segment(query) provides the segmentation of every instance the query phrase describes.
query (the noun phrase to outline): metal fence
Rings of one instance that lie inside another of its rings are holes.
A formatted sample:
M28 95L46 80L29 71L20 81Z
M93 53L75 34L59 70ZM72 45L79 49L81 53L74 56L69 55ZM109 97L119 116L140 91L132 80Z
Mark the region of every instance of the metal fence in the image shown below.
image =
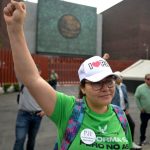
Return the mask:
M49 80L50 73L53 68L57 73L59 77L59 81L58 79L59 84L71 84L78 83L79 79L78 80L78 75L77 73L79 66L84 59L83 58L79 58L61 57L51 57L42 55L32 54L32 56L35 62L40 68L42 72L41 76L46 80ZM9 83L7 84L15 83L17 82L14 71L14 67L12 57L11 51L10 50L0 49L0 87L1 85Z
M53 68L57 73L59 77L58 83L61 84L75 84L79 82L78 75L78 73L77 72L80 65L84 60L84 58L80 58L64 57L53 57L36 54L32 54L34 60L37 65L40 66L41 71L42 69L42 73L41 75L45 80L49 80L50 73ZM9 50L4 49L0 49L0 86L2 86L4 84L9 84L16 83L17 81L15 76L13 63L11 51ZM109 63L113 70L114 71L118 70L121 71L136 61L123 61L113 60L109 60Z

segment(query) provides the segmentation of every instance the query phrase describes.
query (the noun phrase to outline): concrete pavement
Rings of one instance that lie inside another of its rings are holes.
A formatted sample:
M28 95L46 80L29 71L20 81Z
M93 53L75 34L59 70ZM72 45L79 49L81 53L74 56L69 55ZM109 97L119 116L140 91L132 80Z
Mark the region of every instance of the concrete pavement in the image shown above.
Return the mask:
M12 150L14 141L15 133L15 123L17 111L16 94L18 93L10 93L8 94L0 95L0 119L1 117L0 126L0 150ZM44 117L42 121L42 122L39 133L38 134L36 142L35 150L52 150L55 142L56 136L56 129L54 124L46 117ZM130 107L130 113L135 122L136 126L135 131L135 142L138 143L139 139L139 129L140 123L139 116L139 112L136 106L134 98L132 93L129 93ZM58 90L70 95L75 95L75 97L78 93L78 87L76 86L58 86ZM147 141L149 141L150 143L150 128L148 125L147 132ZM150 145L144 145L143 148L143 150L150 150Z

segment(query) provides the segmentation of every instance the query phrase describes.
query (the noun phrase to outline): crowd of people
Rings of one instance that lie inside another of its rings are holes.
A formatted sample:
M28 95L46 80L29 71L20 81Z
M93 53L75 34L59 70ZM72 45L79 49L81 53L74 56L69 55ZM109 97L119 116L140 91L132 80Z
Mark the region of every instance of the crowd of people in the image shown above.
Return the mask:
M150 117L150 103L149 99L150 95L150 74L145 75L145 83L137 87L135 94L137 105L141 112L140 116L141 120L140 134L141 132L140 141L140 146L134 143L134 130L135 124L129 113L129 103L126 86L122 82L122 78L121 74L113 73L107 59L109 59L109 54L104 56L103 58L99 56L94 56L87 59L81 64L78 70L79 82L80 80L79 89L79 95L78 97L67 95L64 93L56 91L57 80L58 76L53 69L51 75L50 84L45 81L40 75L37 67L32 58L25 39L23 28L23 26L26 14L26 8L24 3L12 0L4 9L4 17L7 27L8 34L11 46L15 72L19 80L24 86L20 92L19 107L16 124L16 141L14 146L14 150L23 150L26 135L28 134L27 150L33 150L34 148L35 140L40 124L43 115L45 115L56 124L57 132L57 142L55 146L55 150L61 149L66 150L82 149L83 150L96 150L100 149L103 150L110 149L129 150L132 148L141 149L141 146L145 143L146 135L145 136L148 121ZM51 84L55 82L54 86ZM33 120L29 121L31 117Z

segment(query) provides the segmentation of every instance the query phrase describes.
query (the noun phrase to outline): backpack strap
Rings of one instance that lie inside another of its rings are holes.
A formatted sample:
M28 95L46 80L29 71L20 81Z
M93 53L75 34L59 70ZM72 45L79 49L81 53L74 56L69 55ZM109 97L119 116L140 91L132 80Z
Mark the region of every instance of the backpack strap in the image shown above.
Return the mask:
M63 139L61 146L61 150L67 150L71 144L77 134L79 130L83 120L84 114L85 105L83 100L81 99L77 99L79 100L76 100L73 110L73 111L68 122L68 123ZM56 143L54 149L54 150L58 150L58 143Z
M111 104L115 113L117 114L115 115L119 118L118 119L120 122L125 133L126 135L127 133L127 128L128 130L127 126L127 122L128 122L124 112L119 106Z
M17 95L17 104L19 104L20 97L20 93L23 92L24 84L21 84L21 86Z
M25 84L21 84L20 90L19 93L21 93L23 91L24 85Z

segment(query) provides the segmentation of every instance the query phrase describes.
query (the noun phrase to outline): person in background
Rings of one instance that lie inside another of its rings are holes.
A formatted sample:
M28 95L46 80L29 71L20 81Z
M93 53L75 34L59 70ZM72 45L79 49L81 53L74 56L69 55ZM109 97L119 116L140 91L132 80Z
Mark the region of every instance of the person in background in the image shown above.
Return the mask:
M0 86L0 95L3 94L4 94L4 90L3 87Z
M72 114L73 109L75 104L80 101L82 103L84 111L80 111L80 115L84 113L84 117L80 124L79 129L74 138L67 149L69 150L73 150L77 149L82 150L99 150L114 149L125 150L129 150L132 146L132 141L130 129L123 112L121 109L122 118L125 123L125 131L115 112L111 103L115 90L115 77L116 75L112 72L111 68L106 60L98 56L94 56L87 59L81 64L78 70L78 74L80 83L80 92L82 93L82 97L80 100L74 96L70 96L63 93L57 91L51 86L39 75L38 70L33 60L27 45L26 42L23 29L23 25L26 14L26 8L24 2L17 2L13 0L4 8L4 16L11 46L13 59L14 63L14 67L16 71L17 76L21 81L28 89L40 106L44 111L48 117L50 119L54 122L57 128L58 137L57 135L58 145L57 149L66 149L66 147L70 138L69 134L64 146L63 144L64 139L66 136L65 132L69 119Z
M123 77L120 71L116 71L114 74L116 74L117 78L116 81L116 85L115 94L113 98L111 103L115 105L120 106L123 111L125 112L127 119L129 123L129 124L131 131L133 144L132 142L132 148L137 149L141 149L141 146L137 145L134 141L134 136L135 124L130 114L129 113L129 106L128 95L126 86L123 82Z
M23 150L24 148L24 144L27 136L27 139L26 150L34 150L35 142L37 134L38 133L42 118L44 115L45 114L30 93L26 87L21 83L20 84L21 90L19 94L18 106L18 110L16 122L16 127L15 132L16 138L13 150ZM41 71L38 67L39 71L39 74L41 74Z
M53 68L51 71L49 83L56 91L56 89L58 79L58 75Z
M110 57L109 53L104 53L103 58L103 59L108 60Z
M140 145L142 145L146 144L146 131L149 119L150 119L150 73L149 73L145 75L145 80L144 78L145 83L142 84L137 87L135 93L135 97L137 106L140 111L140 117L141 121L140 130Z

